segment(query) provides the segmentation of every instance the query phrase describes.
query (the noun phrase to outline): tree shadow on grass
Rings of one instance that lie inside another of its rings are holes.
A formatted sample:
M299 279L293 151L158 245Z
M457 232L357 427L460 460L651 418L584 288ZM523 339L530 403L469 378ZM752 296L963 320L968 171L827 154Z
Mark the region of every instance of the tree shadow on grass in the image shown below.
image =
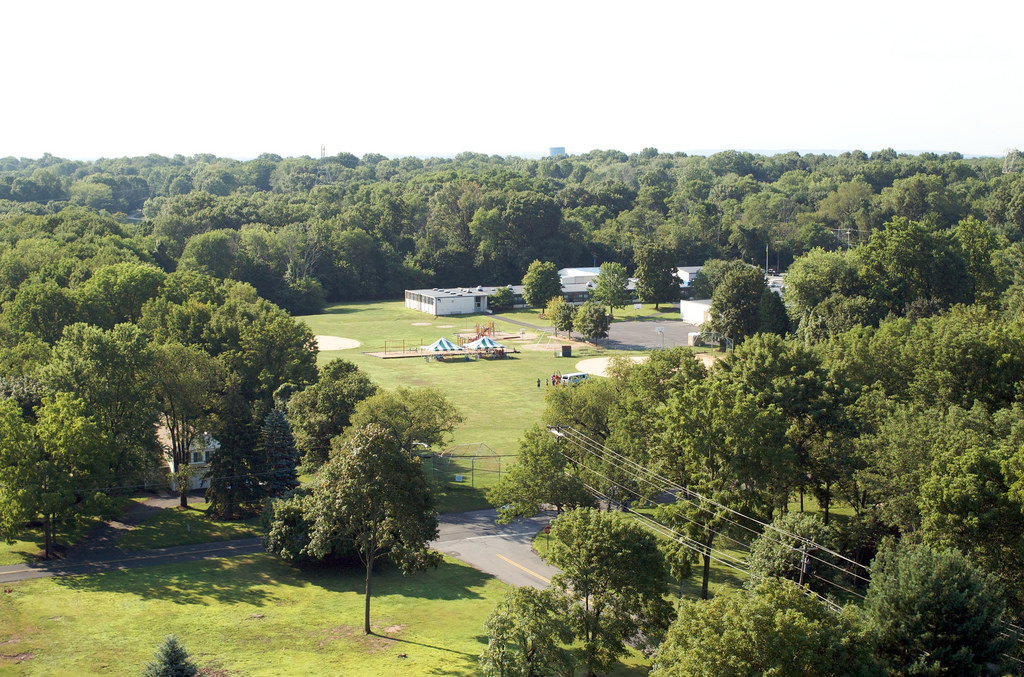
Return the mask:
M404 577L393 564L387 563L374 569L372 584L374 596L399 596L429 600L450 600L483 599L478 590L494 579L493 576L456 562L446 561L437 567ZM337 565L331 568L299 569L295 570L305 583L316 585L330 592L355 592L363 594L365 590L365 569L360 562Z
M241 603L260 606L276 603L281 597L273 592L276 587L315 585L329 592L363 594L365 571L360 564L345 563L330 567L302 568L292 566L267 554L254 554L148 567L128 569L87 575L55 577L56 584L68 589L89 592L110 592L135 595L144 599L160 599L182 604L208 605L222 603L234 604ZM446 561L436 568L410 576L402 576L395 567L386 565L373 573L374 596L395 595L427 600L481 599L482 595L477 591L494 578L462 564Z
M228 558L220 558L150 567L135 568L78 576L60 576L53 579L56 584L67 589L88 592L103 592L135 595L144 599L158 599L188 605L235 604L242 603L260 606L274 602L279 598L272 591L279 583L273 567L266 566L268 558L263 555L244 555Z
M355 313L366 309L362 307L342 304L340 305L331 305L324 307L318 315L339 315Z
M413 645L444 652L460 656L472 658L475 662L476 655L443 647L390 636L385 634L373 633L374 637L392 642Z

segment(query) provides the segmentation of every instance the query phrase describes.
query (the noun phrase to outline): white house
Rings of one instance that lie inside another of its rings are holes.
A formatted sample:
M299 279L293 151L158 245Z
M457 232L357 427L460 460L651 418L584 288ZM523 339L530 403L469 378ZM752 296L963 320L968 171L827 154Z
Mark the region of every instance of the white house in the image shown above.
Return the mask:
M190 482L190 490L202 489L206 484L205 476L216 452L221 445L213 436L205 432L195 438L190 444L188 453L189 465L193 472ZM169 473L173 473L173 461L168 450L167 464ZM172 491L178 491L172 475L171 485ZM160 432L166 435L166 428ZM166 441L169 447L169 438Z

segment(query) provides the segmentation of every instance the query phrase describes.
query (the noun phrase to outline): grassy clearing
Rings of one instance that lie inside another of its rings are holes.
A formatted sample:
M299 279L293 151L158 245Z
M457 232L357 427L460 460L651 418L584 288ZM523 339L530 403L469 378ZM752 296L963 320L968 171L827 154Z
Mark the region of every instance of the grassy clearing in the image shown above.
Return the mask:
M545 380L553 373L574 371L579 357L592 357L602 353L600 349L589 347L583 353L574 349L574 358L568 359L553 356L559 340L552 340L548 350L532 350L535 340L523 345L517 340L508 344L519 346L520 352L508 360L449 361L445 362L427 361L422 358L384 359L365 354L383 349L385 342L406 340L408 345L428 344L441 337L451 338L460 331L471 330L477 325L494 321L499 330L518 333L520 326L483 315L437 318L405 308L403 302L342 304L331 307L322 315L300 317L317 335L332 335L359 340L363 345L357 349L321 352L320 364L339 357L355 363L381 386L389 389L401 386L432 386L443 390L464 415L465 421L454 434L454 444L485 443L497 453L515 455L518 451L518 441L525 428L541 420L544 408ZM541 324L535 311L514 311L508 316L534 324ZM545 337L539 344L548 345Z
M262 536L259 516L243 521L220 521L209 518L206 513L209 506L205 504L191 504L188 509L170 508L161 510L121 538L118 542L118 547L127 550L141 550L191 544L195 544Z
M0 598L0 636L6 655L31 654L33 658L18 663L0 658L0 675L103 674L138 674L164 636L174 632L203 665L248 675L385 675L398 671L410 675L445 674L476 675L476 660L485 640L480 636L483 620L507 589L505 585L473 569L450 560L438 569L406 579L391 571L375 576L371 616L378 638L362 636L362 578L357 571L303 571L287 567L266 554L180 565L12 584L13 592Z
M487 640L482 633L483 621L509 588L494 578L448 558L440 568L407 578L388 570L375 575L371 617L376 636L362 636L363 584L360 570L300 570L284 565L269 555L252 555L172 566L130 570L74 578L35 580L9 584L13 592L0 596L0 638L4 656L21 656L21 660L0 657L0 676L139 674L165 635L175 633L201 665L235 675L478 675L477 659ZM638 675L647 673L643 657L633 656L611 674Z

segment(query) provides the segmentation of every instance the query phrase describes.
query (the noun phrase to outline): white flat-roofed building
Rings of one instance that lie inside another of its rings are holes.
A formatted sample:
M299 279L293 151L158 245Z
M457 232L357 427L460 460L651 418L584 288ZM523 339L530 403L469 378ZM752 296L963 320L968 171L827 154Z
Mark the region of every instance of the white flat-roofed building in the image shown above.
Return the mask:
M676 268L676 274L683 286L687 287L691 285L698 272L702 269L702 266L682 266Z
M487 297L495 292L500 287L480 285L474 288L446 288L405 290L405 306L410 309L438 316L446 316L488 312ZM589 281L581 283L562 283L562 296L570 304L579 305L589 300L595 283ZM527 308L523 298L523 285L506 285L513 291L513 308ZM633 291L633 283L631 279L627 290Z
M478 286L471 288L444 288L409 290L405 290L405 304L407 308L438 316L482 313L487 310L487 296L494 293L497 287L490 287Z
M586 267L582 268L564 268L559 270L558 274L563 285L578 284L585 284L594 280L600 273L600 267Z
M458 287L405 290L405 307L436 316L483 313L488 311L487 297L501 287L479 285L475 287ZM561 283L563 297L568 303L579 305L589 300L601 270L597 266L583 268L565 268L558 271ZM513 291L513 308L526 308L523 298L523 285L504 285ZM626 289L632 294L635 288L635 280L630 277Z
M710 320L711 299L704 299L702 300L684 300L680 301L680 315L682 320L687 323L695 325L699 327Z

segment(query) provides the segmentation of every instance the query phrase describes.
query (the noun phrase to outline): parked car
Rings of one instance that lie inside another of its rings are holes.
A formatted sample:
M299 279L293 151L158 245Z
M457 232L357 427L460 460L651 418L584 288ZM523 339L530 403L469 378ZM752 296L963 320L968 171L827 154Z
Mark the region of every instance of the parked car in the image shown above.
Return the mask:
M574 386L589 380L589 374L582 372L575 372L573 373L563 374L560 379L560 384Z

